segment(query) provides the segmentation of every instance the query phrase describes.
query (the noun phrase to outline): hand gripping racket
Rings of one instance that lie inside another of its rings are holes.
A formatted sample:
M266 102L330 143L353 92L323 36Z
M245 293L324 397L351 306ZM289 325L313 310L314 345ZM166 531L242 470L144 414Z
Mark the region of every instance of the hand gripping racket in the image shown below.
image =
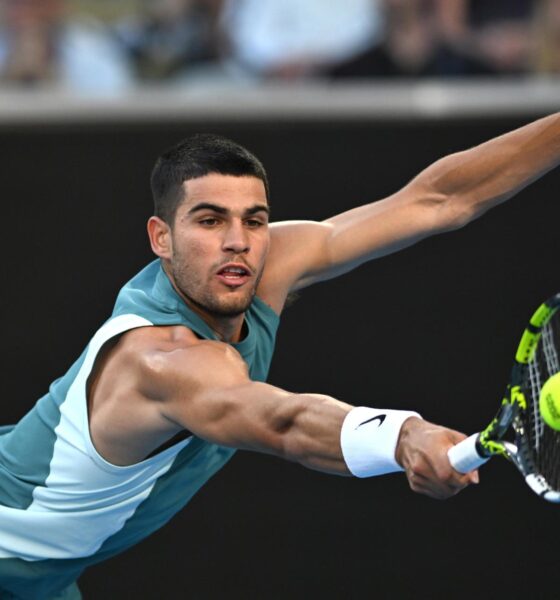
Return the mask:
M560 371L560 292L545 302L536 310L522 336L516 355L509 382L498 412L486 429L471 436L450 449L448 455L451 465L459 472L466 473L485 463L492 456L501 455L509 459L521 472L531 489L546 500L560 503L560 431L551 428L543 421L539 407L540 390L550 378ZM513 441L505 441L506 433Z

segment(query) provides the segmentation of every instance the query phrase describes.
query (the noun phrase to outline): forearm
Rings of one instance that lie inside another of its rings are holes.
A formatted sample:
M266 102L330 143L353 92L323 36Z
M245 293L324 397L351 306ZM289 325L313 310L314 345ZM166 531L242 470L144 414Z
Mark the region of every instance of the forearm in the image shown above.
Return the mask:
M476 218L492 207L506 200L560 163L560 113L539 120L468 150L448 156L438 161L421 173L409 185L435 206L440 214L439 223L441 230L458 227Z
M402 423L416 413L385 409L357 408L328 396L317 394L293 394L267 384L251 382L245 385L220 391L222 396L218 402L222 407L213 422L206 425L206 434L211 440L229 446L272 454L320 471L344 475L352 474L363 477L401 470L401 466L396 462L396 449Z
M343 475L349 474L341 451L340 434L344 419L352 406L328 396L317 394L294 394L268 384L252 382L243 386L222 392L231 397L231 403L226 399L224 404L230 406L215 423L213 429L221 443L239 448L272 454L316 470Z
M331 397L318 394L293 394L293 410L287 426L282 433L280 455L289 460L297 462L309 468L339 475L351 475L344 460L341 445L341 429L345 418L352 407Z

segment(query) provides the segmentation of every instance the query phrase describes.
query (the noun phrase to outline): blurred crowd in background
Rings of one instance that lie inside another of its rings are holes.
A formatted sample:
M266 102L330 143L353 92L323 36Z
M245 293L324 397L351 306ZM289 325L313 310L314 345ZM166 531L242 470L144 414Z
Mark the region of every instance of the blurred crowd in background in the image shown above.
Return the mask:
M334 80L438 77L554 75L560 73L560 0L0 0L0 86L40 87L57 86L87 92L119 92L137 85L204 86L227 84L250 85L271 81Z

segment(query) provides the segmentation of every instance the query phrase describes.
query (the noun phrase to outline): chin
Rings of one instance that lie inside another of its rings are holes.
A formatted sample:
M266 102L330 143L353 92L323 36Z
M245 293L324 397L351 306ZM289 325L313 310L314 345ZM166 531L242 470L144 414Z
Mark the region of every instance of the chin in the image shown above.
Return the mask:
M221 316L229 317L233 317L238 316L246 312L249 308L252 302L253 296L249 298L245 298L233 301L226 301L218 304L213 307L215 314L219 314Z
M246 312L249 308L256 292L254 290L249 293L244 292L242 295L235 294L235 291L229 294L209 295L199 301L192 297L188 297L193 303L206 312L217 317L222 317L231 318L239 316Z

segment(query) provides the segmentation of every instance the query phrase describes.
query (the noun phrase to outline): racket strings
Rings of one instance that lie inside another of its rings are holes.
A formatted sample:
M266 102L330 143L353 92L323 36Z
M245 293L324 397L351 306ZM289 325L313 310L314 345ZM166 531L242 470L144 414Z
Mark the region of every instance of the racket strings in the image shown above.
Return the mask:
M544 477L551 488L555 490L560 490L560 433L547 426L540 415L539 404L540 392L543 386L550 377L560 371L560 319L554 316L553 319L543 327L541 338L533 359L528 365L524 385L524 391L528 406L526 411L522 412L521 419L525 435L521 435L522 440L521 449L535 471Z
M528 377L531 391L530 396L531 400L528 403L527 410L531 412L529 422L534 429L532 437L533 446L538 453L539 450L541 437L544 424L540 415L538 401L532 401L536 398L538 399L541 387L542 387L541 374L537 361L533 360L528 364Z

